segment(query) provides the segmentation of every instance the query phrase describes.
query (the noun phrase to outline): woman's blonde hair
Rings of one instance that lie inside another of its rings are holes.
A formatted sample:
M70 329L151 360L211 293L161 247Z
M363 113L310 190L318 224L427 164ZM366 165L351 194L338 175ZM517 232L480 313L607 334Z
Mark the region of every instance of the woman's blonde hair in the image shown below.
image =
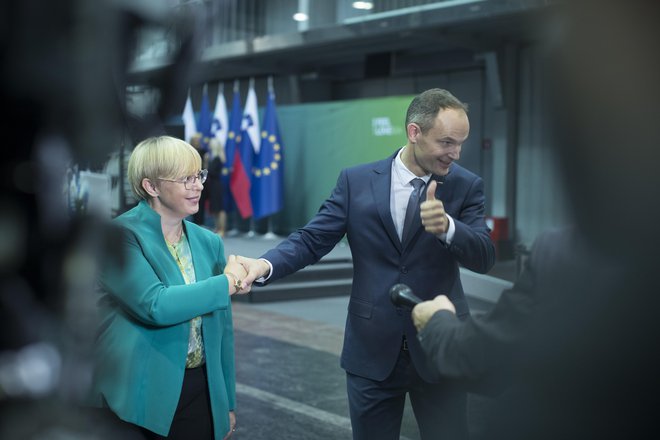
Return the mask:
M142 186L143 179L147 178L154 181L159 178L176 180L199 172L201 168L201 157L194 147L185 141L169 136L159 136L145 139L135 147L129 159L127 177L134 193L138 198L147 200L151 197Z

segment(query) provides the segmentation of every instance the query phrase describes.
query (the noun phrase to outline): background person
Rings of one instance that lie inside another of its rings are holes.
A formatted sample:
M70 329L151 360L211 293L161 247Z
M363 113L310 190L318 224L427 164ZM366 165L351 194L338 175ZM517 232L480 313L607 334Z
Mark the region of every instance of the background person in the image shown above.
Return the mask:
M312 220L258 260L236 257L249 269L245 284L265 276L272 282L316 262L331 250L346 234L352 251L354 271L341 363L346 372L349 407L354 439L399 439L405 397L409 394L422 439L459 439L467 437L466 410L466 394L426 367L426 359L416 339L409 311L393 306L388 293L392 285L402 282L410 285L420 297L430 299L443 288L455 302L459 316L466 317L469 312L459 277L459 265L484 274L494 265L495 253L484 218L485 202L482 178L456 164L469 131L467 107L446 90L432 88L415 97L409 106L406 117L407 144L386 159L342 170L332 193ZM410 226L404 227L408 202L414 190L413 179L421 179L429 188L418 187L419 200L411 205ZM420 209L419 202L426 197L426 201Z
M223 198L224 192L222 184L222 169L225 162L225 154L223 145L215 137L207 141L208 149L202 148L202 137L201 133L196 133L191 139L191 144L198 152L202 160L202 167L208 170L208 174L206 182L201 194L200 203L200 209L193 216L193 221L200 225L205 226L207 221L207 212L211 216L213 229L218 235L223 236L226 228L226 212L224 211Z
M208 209L209 196L210 192L207 185L205 185L200 194L199 209L192 216L192 221L201 226L206 226L206 216ZM190 138L190 144L195 148L201 159L201 167L208 171L208 167L210 152L207 146L203 145L202 134L198 132Z
M241 279L246 273L231 255L226 262L223 241L215 234L184 219L197 212L206 172L202 170L200 157L192 146L176 138L161 136L146 139L136 146L130 157L127 174L133 190L140 201L137 206L112 221L123 233L123 241L118 252L110 254L100 277L101 289L97 362L94 380L97 404L107 407L122 420L138 426L147 438L194 439L226 438L236 426L234 347L230 295L242 290Z
M205 168L208 168L208 177L205 187L208 192L208 213L212 216L214 232L223 237L226 230L226 213L224 210L224 199L223 201L224 189L222 183L222 171L225 161L225 155L224 148L218 139L214 138L209 141L210 147L211 158Z

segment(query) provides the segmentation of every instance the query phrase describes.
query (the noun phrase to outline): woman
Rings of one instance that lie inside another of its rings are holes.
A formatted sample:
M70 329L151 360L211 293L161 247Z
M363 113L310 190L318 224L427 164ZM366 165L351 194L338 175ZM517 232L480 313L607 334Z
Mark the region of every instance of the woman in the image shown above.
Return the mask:
M103 295L100 301L100 328L98 340L98 359L94 387L99 402L124 421L137 426L147 438L221 439L230 437L235 428L235 391L234 346L230 295L250 290L240 282L246 273L233 255L225 260L223 242L218 235L185 219L199 210L199 200L207 172L201 169L201 157L190 144L176 138L161 136L144 140L134 149L129 160L127 175L134 192L140 200L137 206L113 220L123 233L122 252L103 265L100 283Z

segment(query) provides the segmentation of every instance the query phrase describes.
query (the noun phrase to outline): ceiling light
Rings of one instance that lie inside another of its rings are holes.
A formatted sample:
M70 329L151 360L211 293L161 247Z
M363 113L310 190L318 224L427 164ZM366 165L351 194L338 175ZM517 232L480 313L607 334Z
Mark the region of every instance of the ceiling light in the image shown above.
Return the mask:
M293 15L293 19L296 21L301 22L306 21L309 19L308 15L302 12L298 12Z
M352 7L356 9L367 10L371 10L373 7L373 2L369 1L355 1L352 3Z

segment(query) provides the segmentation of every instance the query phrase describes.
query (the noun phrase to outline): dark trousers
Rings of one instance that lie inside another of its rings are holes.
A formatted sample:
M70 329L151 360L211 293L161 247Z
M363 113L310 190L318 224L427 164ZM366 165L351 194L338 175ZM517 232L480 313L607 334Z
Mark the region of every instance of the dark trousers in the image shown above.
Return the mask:
M419 376L412 362L408 351L402 349L393 371L384 381L377 381L347 373L347 386L350 414L354 440L399 440L406 395L408 392L422 440L460 440L468 438L467 419L467 393L450 382L434 384L423 381Z
M180 398L168 436L163 437L145 429L141 430L147 439L159 440L163 439L172 440L210 440L214 439L212 418L207 380L206 368L204 365L198 368L186 369Z

